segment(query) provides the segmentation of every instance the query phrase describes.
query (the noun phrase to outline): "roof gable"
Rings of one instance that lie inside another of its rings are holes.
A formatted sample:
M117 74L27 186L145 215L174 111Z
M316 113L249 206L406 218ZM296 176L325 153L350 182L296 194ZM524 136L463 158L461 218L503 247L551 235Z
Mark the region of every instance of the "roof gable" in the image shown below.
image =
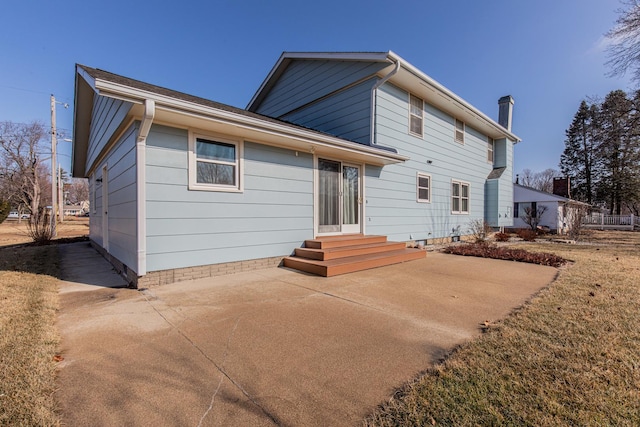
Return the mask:
M377 77L381 78L391 73L399 62L400 67L397 73L390 77L389 82L424 99L426 102L455 117L494 139L506 138L516 143L521 139L506 129L457 95L391 51L387 52L284 52L280 57L246 108L251 111L255 111L276 85L292 62L296 60L321 61L336 61L369 62L385 65L376 72Z

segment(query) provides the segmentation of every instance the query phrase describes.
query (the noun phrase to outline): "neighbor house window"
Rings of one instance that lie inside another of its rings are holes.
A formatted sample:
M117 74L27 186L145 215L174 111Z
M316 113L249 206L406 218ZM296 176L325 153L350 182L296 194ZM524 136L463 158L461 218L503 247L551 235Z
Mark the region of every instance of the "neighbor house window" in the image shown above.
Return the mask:
M430 187L431 181L431 176L423 173L417 173L417 201L420 202L426 203L430 202L431 191Z
M464 144L464 139L465 127L464 122L461 121L457 119L455 121L455 141L459 143Z
M465 214L469 214L469 184L464 182L456 181L452 181L452 213Z
M487 137L487 161L491 163L495 162L494 161L494 145L495 143L493 138L489 137Z
M413 95L410 95L409 123L409 127L410 133L422 137L423 135L423 100Z
M190 188L217 191L238 191L242 189L240 183L241 154L242 146L241 142L219 138L215 138L193 135L190 139L190 161L189 180Z

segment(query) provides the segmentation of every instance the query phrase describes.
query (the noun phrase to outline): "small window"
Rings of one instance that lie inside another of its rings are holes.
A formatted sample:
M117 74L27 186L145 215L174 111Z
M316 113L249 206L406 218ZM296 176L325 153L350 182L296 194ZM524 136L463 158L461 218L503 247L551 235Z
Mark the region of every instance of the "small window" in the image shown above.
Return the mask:
M487 137L487 161L493 164L494 160L494 145L495 143L492 137Z
M190 188L217 191L241 191L240 180L241 143L237 142L197 136L193 136L190 140L190 169L189 173L190 183Z
M463 214L469 214L469 184L467 183L456 181L452 181L452 213Z
M519 218L519 204L518 202L514 202L514 218Z
M465 127L464 122L461 121L457 119L455 121L455 141L459 143L464 144L464 139Z
M422 137L423 135L423 100L413 95L410 95L409 126L410 133Z
M430 175L425 174L421 173L417 173L417 201L419 202L426 203L430 202L430 197L431 193L430 188L431 179Z

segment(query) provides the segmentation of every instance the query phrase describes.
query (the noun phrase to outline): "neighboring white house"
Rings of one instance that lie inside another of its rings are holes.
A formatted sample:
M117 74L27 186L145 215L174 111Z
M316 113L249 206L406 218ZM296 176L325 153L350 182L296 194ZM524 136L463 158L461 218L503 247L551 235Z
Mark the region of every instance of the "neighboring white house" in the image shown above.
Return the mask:
M579 208L588 206L587 204L567 198L514 183L514 228L518 229L530 227L524 219L527 215L527 210L532 213L540 211L542 207L547 207L538 220L538 226L547 228L552 232L560 234L565 234L569 232L573 216L578 212Z
M392 52L353 53L284 53L244 110L82 65L76 66L73 176L89 178L90 216L90 240L134 284L154 284L212 275L238 267L276 265L308 239L340 235L383 235L396 242L424 242L456 238L474 220L485 220L493 227L513 226L513 147L520 139L511 132L513 97L500 97L497 122Z

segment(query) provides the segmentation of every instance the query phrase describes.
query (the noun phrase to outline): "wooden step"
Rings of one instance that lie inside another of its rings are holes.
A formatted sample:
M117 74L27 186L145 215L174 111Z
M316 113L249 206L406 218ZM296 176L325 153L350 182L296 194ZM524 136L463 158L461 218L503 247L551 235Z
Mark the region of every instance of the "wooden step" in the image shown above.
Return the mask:
M361 245L376 243L384 243L388 240L386 236L367 235L367 236L360 234L349 234L351 235L327 236L317 237L316 239L306 240L305 243L305 248L323 249L348 246Z
M322 276L327 277L378 267L424 258L427 254L424 250L408 248L385 252L347 257L323 261L303 258L295 256L284 258L284 266Z
M377 243L360 244L354 245L333 247L320 249L304 247L306 248L295 248L295 256L305 258L317 260L329 260L339 258L377 253L403 249L405 248L405 244L401 242L381 242Z

